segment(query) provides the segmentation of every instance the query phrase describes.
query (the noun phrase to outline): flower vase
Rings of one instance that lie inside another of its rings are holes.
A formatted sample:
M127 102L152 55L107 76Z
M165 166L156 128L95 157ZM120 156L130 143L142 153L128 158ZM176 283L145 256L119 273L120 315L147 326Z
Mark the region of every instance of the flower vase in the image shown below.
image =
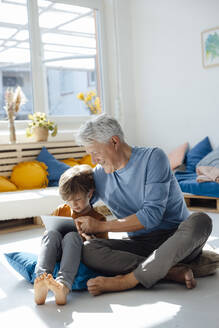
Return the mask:
M33 133L35 140L36 141L38 142L43 141L47 141L48 139L48 129L44 127L35 127Z

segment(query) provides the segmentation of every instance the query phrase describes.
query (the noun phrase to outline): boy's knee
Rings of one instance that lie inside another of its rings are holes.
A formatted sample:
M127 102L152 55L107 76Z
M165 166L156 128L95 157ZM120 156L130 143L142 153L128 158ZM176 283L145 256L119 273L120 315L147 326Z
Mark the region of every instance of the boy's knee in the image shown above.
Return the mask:
M64 236L63 241L63 242L67 242L66 241L73 244L77 244L78 246L80 245L81 247L82 243L82 239L79 234L78 232L72 231L68 233Z
M62 237L61 233L57 231L51 230L49 231L45 231L43 236L42 238L41 245L47 246L53 244L51 245L56 245L58 247L61 245Z
M56 239L61 240L62 238L62 236L60 232L53 230L49 230L51 231L45 231L44 235L43 236L44 239L47 238L51 239L49 240L53 239L58 240Z

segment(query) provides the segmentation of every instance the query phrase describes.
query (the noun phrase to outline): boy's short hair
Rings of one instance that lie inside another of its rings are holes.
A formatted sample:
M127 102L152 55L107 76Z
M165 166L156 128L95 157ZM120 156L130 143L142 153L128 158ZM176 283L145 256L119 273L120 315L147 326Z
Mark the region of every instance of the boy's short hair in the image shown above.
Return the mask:
M83 164L81 165L74 165L76 166L70 168L63 173L60 178L59 183L59 192L63 200L67 200L72 196L80 192L87 193L91 190L94 190L95 186L94 181L93 172L92 168L88 165Z

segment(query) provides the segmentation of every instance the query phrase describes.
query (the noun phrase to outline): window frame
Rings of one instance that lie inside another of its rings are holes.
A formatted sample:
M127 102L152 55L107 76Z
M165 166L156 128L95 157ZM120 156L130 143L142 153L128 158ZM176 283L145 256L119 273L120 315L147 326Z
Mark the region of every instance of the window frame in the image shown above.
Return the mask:
M45 67L42 63L42 48L38 45L42 46L41 39L38 15L38 10L37 1L27 0L27 6L30 43L31 67L32 83L33 105L34 111L45 112L51 120L53 120L57 123L59 128L75 131L81 124L90 118L90 116L58 116L48 115L48 97ZM97 28L98 26L97 54L98 52L99 67L101 67L100 77L101 83L101 99L104 105L104 112L107 113L109 112L106 92L108 83L107 78L107 64L106 66L107 59L106 42L104 26L104 8L103 1L99 0L51 0L52 2L73 5L95 9L99 11ZM26 129L28 120L15 120L16 127L20 130ZM8 130L8 121L0 120L0 130L3 132Z

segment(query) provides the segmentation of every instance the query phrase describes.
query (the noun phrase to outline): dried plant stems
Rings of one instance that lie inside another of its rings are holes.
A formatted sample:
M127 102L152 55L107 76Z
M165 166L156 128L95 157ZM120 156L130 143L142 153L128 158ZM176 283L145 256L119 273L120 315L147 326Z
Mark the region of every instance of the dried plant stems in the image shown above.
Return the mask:
M8 116L9 126L9 132L10 138L9 136L10 142L11 143L16 143L16 135L15 130L14 119L16 114L19 110L20 106L26 102L26 98L22 91L20 87L17 87L15 91L14 92L12 88L8 88L6 91L5 96L5 107L4 107Z
M14 112L12 107L9 107L8 110L8 115L9 125L9 129L10 143L16 143L16 135L15 131L14 118Z

